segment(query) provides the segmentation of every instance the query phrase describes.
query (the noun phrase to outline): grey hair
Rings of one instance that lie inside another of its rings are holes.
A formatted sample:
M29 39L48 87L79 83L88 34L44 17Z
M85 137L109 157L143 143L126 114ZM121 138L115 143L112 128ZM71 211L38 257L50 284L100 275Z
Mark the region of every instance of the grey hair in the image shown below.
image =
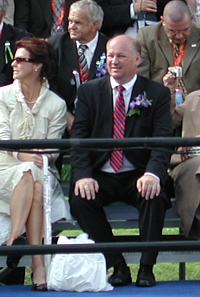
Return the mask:
M4 17L6 14L7 10L9 6L9 4L7 0L0 0L0 10L2 10Z
M100 22L99 23L98 29L100 30L102 25L104 14L103 10L102 9L95 1L91 0L80 0L75 2L70 6L70 10L82 10L86 8L88 12L88 21L90 25L96 21Z

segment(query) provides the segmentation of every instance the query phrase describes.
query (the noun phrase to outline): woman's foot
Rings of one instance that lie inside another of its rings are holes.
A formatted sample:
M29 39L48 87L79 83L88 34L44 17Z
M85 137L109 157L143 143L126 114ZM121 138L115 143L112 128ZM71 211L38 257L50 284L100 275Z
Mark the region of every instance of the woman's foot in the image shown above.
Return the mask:
M41 291L47 291L46 275L45 272L44 267L36 269L35 269L33 273L31 274L32 284L32 290Z

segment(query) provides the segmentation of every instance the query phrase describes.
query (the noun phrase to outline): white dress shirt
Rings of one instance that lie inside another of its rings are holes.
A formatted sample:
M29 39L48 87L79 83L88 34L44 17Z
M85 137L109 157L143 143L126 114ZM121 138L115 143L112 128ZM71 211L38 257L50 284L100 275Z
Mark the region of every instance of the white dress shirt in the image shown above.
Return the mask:
M99 36L99 32L97 32L94 38L89 42L83 45L87 45L88 48L85 50L84 54L86 58L88 67L89 69L90 67L94 53L96 49ZM78 50L80 44L82 44L78 41L76 41L76 44Z

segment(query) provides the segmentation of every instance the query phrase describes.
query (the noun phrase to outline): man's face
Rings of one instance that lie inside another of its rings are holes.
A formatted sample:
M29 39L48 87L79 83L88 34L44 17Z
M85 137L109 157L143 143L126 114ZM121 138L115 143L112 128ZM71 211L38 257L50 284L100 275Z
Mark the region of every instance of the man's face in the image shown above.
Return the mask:
M132 42L130 42L130 37L126 36L119 36L108 42L107 47L107 65L109 74L120 84L124 84L130 81L134 76L136 74L137 68L140 62L141 58L140 59L140 54L136 52L133 48Z
M68 18L68 29L70 36L71 39L78 41L83 44L84 44L92 40L95 36L98 29L98 22L92 23L94 24L89 24L88 19L88 15L87 10L70 10Z
M180 22L173 22L170 18L166 18L165 20L162 18L161 18L164 29L168 38L172 40L172 42L178 45L184 44L187 40L190 35L191 28L192 24L192 19L190 18L184 17L182 21Z

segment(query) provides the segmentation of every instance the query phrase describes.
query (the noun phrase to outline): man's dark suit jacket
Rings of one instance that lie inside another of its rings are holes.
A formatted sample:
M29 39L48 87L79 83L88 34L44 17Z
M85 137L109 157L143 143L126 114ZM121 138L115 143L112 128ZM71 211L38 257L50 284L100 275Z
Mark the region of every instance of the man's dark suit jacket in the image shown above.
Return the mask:
M130 14L130 5L132 2L132 0L95 0L102 8L104 12L104 18L103 25L101 31L103 33L108 36L113 36L119 34L123 34L127 29L129 27L135 22L131 19ZM158 22L160 19L160 17L163 13L163 11L165 4L171 0L157 0L157 12L156 14Z
M71 133L71 138L112 138L112 129L113 117L112 119L113 106L112 89L111 89L109 77L106 77L88 82L80 86L78 93L79 100L75 114L75 118ZM152 105L147 108L141 108L141 114L127 117L126 123L125 138L140 137L172 137L172 127L170 109L170 94L168 89L160 84L149 80L143 77L138 76L131 96L134 98L145 91L148 99L152 101ZM142 174L145 172L151 172L159 177L162 185L164 185L167 175L167 171L169 164L169 154L165 152L154 150L133 149L123 151L126 157ZM104 151L93 151L81 150L77 151L73 149L71 152L71 161L73 172L73 184L79 179L93 176L93 170L101 168L110 157L110 152Z
M29 33L25 31L4 23L2 34L0 41L0 86L8 85L8 84L12 83L13 79L12 78L12 73L11 60L10 55L6 55L8 56L8 64L5 63L5 44L8 40L10 43L10 47L12 51L13 55L14 55L15 42L20 39L27 36L32 37L32 34Z
M14 25L20 28L25 29L30 32L36 37L46 38L50 37L51 33L51 29L53 18L53 14L51 6L51 0L15 0L15 4ZM76 0L66 0L66 10L64 22L65 22L65 30L67 30L67 21L69 9L70 5Z
M62 34L58 34L49 38L49 43L51 44L53 51L57 68L57 72L56 73L55 78L51 84L52 89L58 93L66 102L70 112L73 112L74 108L74 101L76 97L77 92L73 74L72 73L73 69L79 71L78 62L78 58L77 49L75 41L70 39L68 32ZM96 49L94 53L89 72L88 80L93 80L96 76L96 62L99 61L100 57L106 50L106 45L108 38L100 33Z

